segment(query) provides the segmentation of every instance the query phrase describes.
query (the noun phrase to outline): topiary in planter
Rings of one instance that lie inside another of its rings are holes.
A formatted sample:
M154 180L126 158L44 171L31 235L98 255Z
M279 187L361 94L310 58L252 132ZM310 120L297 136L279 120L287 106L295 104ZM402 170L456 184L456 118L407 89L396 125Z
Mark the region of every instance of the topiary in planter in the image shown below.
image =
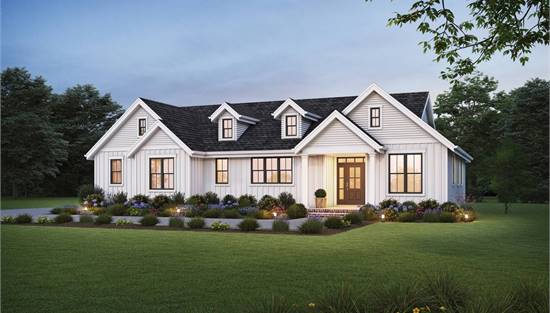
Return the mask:
M362 224L363 220L363 216L359 212L349 213L344 216L344 221L348 221L351 224L358 225Z
M317 198L325 198L326 196L327 195L325 190L323 189L317 189L314 194L315 194L316 199Z
M184 221L182 219L175 217L173 217L169 219L169 227L178 228L183 228L184 226Z
M17 215L17 216L15 219L15 223L18 224L24 224L31 223L32 221L32 216L28 214L19 214L21 215Z
M331 216L325 219L324 226L330 229L340 229L345 227L344 221L339 217L335 216Z
M199 229L204 227L205 223L204 219L200 217L194 217L196 218L192 218L187 224L191 229Z
M317 208L322 208L326 207L326 191L323 189L317 189L314 194L315 194L315 204Z
M323 231L323 225L320 220L310 219L306 221L299 227L299 232L306 234L319 234Z
M54 218L54 222L58 224L67 223L74 221L71 215L66 213L63 213L58 215Z
M159 219L154 215L150 214L146 214L140 221L140 224L143 226L154 226L159 223Z
M300 203L298 203L291 205L286 211L288 218L292 219L303 218L307 216L307 210L304 205Z
M112 221L112 216L108 214L102 214L98 216L97 217L95 220L95 224L100 225L106 224L110 224Z
M285 232L289 231L289 226L288 222L284 220L279 219L274 221L273 220L272 229L275 232Z
M257 220L253 218L244 218L238 225L238 226L240 230L248 232L249 231L254 231L260 227L260 226Z

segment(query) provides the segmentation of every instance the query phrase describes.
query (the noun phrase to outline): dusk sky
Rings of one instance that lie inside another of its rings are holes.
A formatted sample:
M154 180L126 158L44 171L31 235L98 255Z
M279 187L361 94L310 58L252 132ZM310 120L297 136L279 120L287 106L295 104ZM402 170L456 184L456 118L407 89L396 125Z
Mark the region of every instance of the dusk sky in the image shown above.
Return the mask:
M235 102L356 95L374 81L389 92L430 91L433 98L448 87L448 83L438 77L446 63L433 63L434 54L424 54L417 43L426 37L415 31L415 26L401 28L387 27L387 20L395 11L404 12L410 4L402 5L405 1L376 0L372 2L357 1L157 1L39 1L3 0L2 5L2 68L18 66L25 67L34 75L43 75L57 93L76 84L93 83L102 93L109 92L115 100L125 107L140 96L178 105L213 104L225 101ZM526 67L499 56L478 69L500 81L499 89L509 90L534 77L548 78L548 47L536 47Z

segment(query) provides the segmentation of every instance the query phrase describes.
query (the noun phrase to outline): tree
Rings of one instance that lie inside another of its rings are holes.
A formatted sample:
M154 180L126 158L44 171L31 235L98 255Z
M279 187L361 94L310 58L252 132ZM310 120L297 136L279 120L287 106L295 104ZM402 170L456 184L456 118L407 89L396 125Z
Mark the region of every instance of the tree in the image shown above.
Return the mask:
M464 82L458 82L451 86L450 90L439 95L436 100L434 111L437 116L435 122L437 130L453 142L458 144L475 158L467 168L467 194L480 197L489 191L491 178L490 167L491 160L494 154L501 136L497 127L500 116L498 108L500 103L494 99L500 99L503 95L492 96L498 87L498 82L492 78L476 73L467 77Z
M497 193L499 201L504 203L505 207L505 214L507 214L509 209L509 203L517 201L520 197L524 184L524 179L528 174L526 176L526 164L525 155L520 146L516 144L508 137L499 147L494 158L492 169L493 169L492 182L493 187Z
M454 84L458 77L473 73L479 63L490 60L493 55L497 52L507 55L513 60L518 60L523 65L528 61L532 48L537 45L549 45L549 2L545 0L511 0L499 1L471 0L467 7L470 12L470 17L463 21L457 21L454 12L445 4L445 0L420 0L413 3L408 12L403 14L398 13L388 21L388 25L401 26L418 22L417 31L432 36L427 40L419 42L425 52L434 51L436 61L444 60L450 65L442 73L443 79L450 79Z
M11 194L13 196L26 195L33 190L39 187L46 177L55 177L59 172L59 166L67 157L67 142L62 139L62 135L55 130L50 123L50 103L52 98L51 87L47 86L45 80L40 76L32 78L29 72L22 68L6 68L1 75L2 84L1 91L1 119L2 141L1 145L2 167L2 192Z
M122 113L122 107L113 101L109 93L102 95L93 85L78 85L68 89L62 95L57 95L52 103L52 115L56 122L55 127L57 131L63 134L63 138L68 142L68 157L61 167L61 174L50 182L50 193L57 195L74 195L78 186L82 184L93 183L93 163L85 159L84 155L111 126Z

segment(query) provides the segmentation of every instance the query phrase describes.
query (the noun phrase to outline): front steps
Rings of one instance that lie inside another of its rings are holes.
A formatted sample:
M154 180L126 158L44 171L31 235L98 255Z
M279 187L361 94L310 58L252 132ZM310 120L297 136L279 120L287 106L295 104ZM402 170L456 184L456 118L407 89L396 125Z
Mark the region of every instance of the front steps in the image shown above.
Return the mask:
M308 211L308 216L311 217L321 217L338 216L342 217L349 213L359 212L359 206L355 207L349 207L341 207L319 208L309 208Z

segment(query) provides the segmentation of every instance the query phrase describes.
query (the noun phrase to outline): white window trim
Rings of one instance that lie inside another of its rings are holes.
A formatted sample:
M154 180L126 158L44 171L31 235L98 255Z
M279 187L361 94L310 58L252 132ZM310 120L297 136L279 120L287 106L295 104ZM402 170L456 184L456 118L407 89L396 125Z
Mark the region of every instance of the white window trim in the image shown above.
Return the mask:
M219 135L218 137L219 141L236 141L237 123L238 121L233 117L220 117L218 121L218 127ZM223 138L223 121L227 119L231 119L232 121L232 137L230 138Z
M386 198L397 197L426 197L426 161L426 150L388 150L384 155L384 176L385 192ZM389 193L389 154L422 154L422 193Z
M367 129L374 130L378 130L383 128L383 106L381 105L368 105L367 108L367 113L368 111L367 118L368 119L367 124L368 125ZM371 124L371 108L378 108L379 110L379 116L380 126L376 127L372 127Z
M302 117L301 117L299 113L291 112L293 113L287 113L283 114L281 121L282 129L282 139L297 139L301 138ZM296 135L294 136L287 136L286 133L286 120L287 116L296 116L297 121L296 126Z
M122 156L113 156L108 158L109 162L108 167L108 174L109 172L108 181L108 186L113 187L123 187L125 179L124 180L125 172L125 164L124 157ZM120 184L113 184L111 181L111 173L112 175L111 166L111 160L121 160L121 178L122 180Z
M177 182L177 174L178 174L176 165L177 161L177 155L171 154L168 154L164 155L148 155L147 157L146 172L145 170L146 178L145 176L146 180L147 189L146 187L147 193L152 193L171 194L175 193L179 191L178 189ZM173 158L174 160L174 188L172 189L151 189L150 186L150 159L154 159L157 158Z
M148 117L146 116L140 116L136 118L137 122L137 126L136 133L138 138L140 138L147 134L148 128ZM139 135L139 120L142 120L140 119L145 119L145 131L143 135Z

